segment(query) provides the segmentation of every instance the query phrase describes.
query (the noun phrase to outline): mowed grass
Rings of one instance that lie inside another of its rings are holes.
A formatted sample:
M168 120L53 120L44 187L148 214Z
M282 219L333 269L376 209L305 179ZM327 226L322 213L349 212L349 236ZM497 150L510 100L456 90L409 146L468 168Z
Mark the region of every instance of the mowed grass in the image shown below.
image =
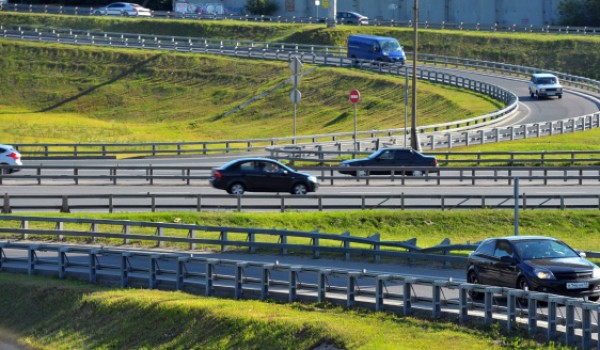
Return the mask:
M0 279L0 325L13 341L37 349L164 349L315 349L320 346L332 349L524 349L558 348L552 344L544 346L523 338L504 336L497 325L485 329L480 322L467 328L442 320L424 320L390 314L368 312L360 309L348 310L325 304L281 304L266 302L210 298L178 292L130 289L114 290L81 282L44 277L2 273Z
M289 97L292 86L286 83L291 73L285 62L238 59L212 56L151 51L65 46L0 40L0 76L5 83L0 85L3 101L0 105L1 137L4 143L104 142L108 143L186 141L267 138L293 135L293 106ZM355 70L330 68L306 65L300 88L303 94L297 110L297 128L299 136L321 133L348 132L353 131L353 109L347 98L350 90L359 88L362 98L358 106L358 130L400 128L404 126L404 79ZM434 124L481 115L502 108L501 104L485 96L467 91L421 82L419 86L419 118L421 124ZM257 99L243 108L238 108L253 98Z

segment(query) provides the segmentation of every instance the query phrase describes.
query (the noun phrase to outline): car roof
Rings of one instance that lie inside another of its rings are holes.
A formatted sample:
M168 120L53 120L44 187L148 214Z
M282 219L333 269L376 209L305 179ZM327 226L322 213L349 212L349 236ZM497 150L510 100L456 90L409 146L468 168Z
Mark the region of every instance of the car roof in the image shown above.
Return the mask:
M552 74L548 73L536 73L532 74L532 77L539 78L556 78L556 76Z
M243 158L240 158L232 160L218 167L220 169L222 169L230 166L237 163L251 161L266 161L281 164L281 163L273 159L261 157L247 157Z
M503 237L498 237L486 239L487 240L506 240L515 242L517 241L538 240L546 240L559 241L559 239L547 236L507 236Z

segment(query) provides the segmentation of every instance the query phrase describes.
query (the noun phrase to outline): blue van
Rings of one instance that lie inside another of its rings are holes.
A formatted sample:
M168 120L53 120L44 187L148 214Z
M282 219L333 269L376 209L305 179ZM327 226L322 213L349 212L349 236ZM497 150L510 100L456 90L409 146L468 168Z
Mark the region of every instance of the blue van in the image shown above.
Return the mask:
M403 50L397 39L388 37L369 35L350 35L348 38L347 57L353 59L371 60L385 62L405 64L406 58Z

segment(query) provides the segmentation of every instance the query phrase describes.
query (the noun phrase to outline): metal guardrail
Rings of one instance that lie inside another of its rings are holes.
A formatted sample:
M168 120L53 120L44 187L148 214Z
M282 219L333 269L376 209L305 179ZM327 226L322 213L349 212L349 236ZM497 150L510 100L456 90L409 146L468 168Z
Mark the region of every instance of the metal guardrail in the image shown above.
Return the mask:
M600 180L600 166L579 166L573 165L566 167L546 166L496 166L440 167L436 168L426 167L402 167L398 166L380 167L325 167L321 166L303 167L299 169L314 174L322 185L349 184L355 185L364 182L366 186L373 182L379 183L399 182L401 186L407 183L414 183L434 185L453 184L473 185L490 182L511 184L515 177L541 185L549 185L557 182L581 185L596 185ZM142 184L147 185L173 184L178 185L197 185L200 180L204 185L211 176L211 166L204 166L122 165L48 165L40 164L18 166L0 165L0 184L25 185L103 185L107 184L120 185ZM389 171L391 175L369 176L369 172L376 171ZM356 172L358 176L338 174L339 170ZM7 174L11 168L18 168L18 172ZM414 176L407 176L418 170L422 175ZM512 165L519 162L514 160Z
M536 25L516 24L507 24L471 22L453 22L443 21L439 22L421 21L417 23L420 29L425 29L502 32L569 34L596 35L600 33L600 27L577 26ZM308 16L275 16L253 15L180 13L171 11L152 11L152 18L190 19L219 21L224 20L230 20L252 22L290 23L305 24L325 24L330 19L326 17ZM0 4L0 11L70 15L79 15L86 16L93 15L95 8L91 7L79 7L51 5L18 4ZM373 18L368 21L368 26L383 26L413 28L413 20L400 20Z
M325 194L300 196L268 194L258 194L239 196L224 194L157 194L149 192L142 194L37 195L13 195L6 193L0 199L1 213L44 211L71 212L102 211L110 213L144 211L153 212L166 211L263 211L284 212L342 210L438 210L491 209L515 210L515 197L511 194L500 195L484 194L399 194L345 195ZM556 210L577 209L600 210L600 194L536 194L520 193L517 200L520 210L552 209Z
M0 235L28 239L34 236L54 236L59 242L68 237L77 237L96 242L100 239L120 240L124 245L134 242L155 243L156 247L164 247L168 244L182 244L193 250L200 246L220 247L221 252L226 251L228 247L247 248L249 253L253 253L260 249L274 250L285 256L290 251L311 253L317 259L324 252L344 257L348 261L352 255L370 256L378 263L382 257L400 258L442 263L443 265L456 264L463 266L467 263L465 257L449 255L453 251L473 251L479 244L451 244L449 239L443 240L441 244L433 247L423 248L418 247L416 238L405 241L381 241L378 232L369 237L352 236L348 231L341 234L329 234L316 231L308 232L302 231L220 226L209 226L190 224L145 222L125 220L111 220L68 218L57 218L26 216L0 216ZM29 226L33 222L46 225L50 224L55 227L51 229ZM88 226L90 230L81 230L81 225ZM73 229L66 229L65 224L72 225ZM10 223L18 223L18 227L11 227ZM137 234L131 231L137 229Z
M345 58L345 48L313 45L220 40L201 38L98 32L67 29L4 25L0 25L0 33L2 37L22 40L49 41L62 43L155 49L217 54L241 57L284 60L288 61L292 57L297 56L307 63L354 67L376 71L380 73L399 75L410 74L404 67L381 62L363 61L357 66L352 60ZM174 155L189 154L202 154L242 150L249 151L279 144L310 142L314 143L324 139L332 140L345 139L351 140L354 136L353 132L331 134L252 140L235 140L216 142L122 144L14 144L26 157L52 154L65 157L71 149L71 156L113 156L119 154L117 150L123 150L123 154L147 155L166 154ZM505 108L482 116L440 124L417 127L420 133L454 129L465 130L499 122L513 113L518 106L518 97L507 90L490 84L445 73L420 68L418 71L419 79L463 88L487 95L506 104ZM403 128L395 129L363 131L356 134L362 137L383 137L407 131ZM27 148L33 148L31 155Z
M432 279L408 277L398 274L289 265L283 264L204 258L196 254L153 252L40 244L22 244L6 242L0 244L0 272L24 272L31 275L37 274L56 275L60 278L73 277L87 280L92 283L110 283L116 281L121 287L164 288L194 292L212 296L265 300L328 302L351 308L359 306L374 310L400 313L406 316L421 316L416 311L424 311L428 317L452 316L461 324L474 320L485 324L500 323L509 334L524 326L532 337L539 334L549 341L555 341L584 349L600 346L597 335L600 315L600 304L544 293ZM482 293L483 301L470 298L471 293ZM25 252L25 256L12 253Z

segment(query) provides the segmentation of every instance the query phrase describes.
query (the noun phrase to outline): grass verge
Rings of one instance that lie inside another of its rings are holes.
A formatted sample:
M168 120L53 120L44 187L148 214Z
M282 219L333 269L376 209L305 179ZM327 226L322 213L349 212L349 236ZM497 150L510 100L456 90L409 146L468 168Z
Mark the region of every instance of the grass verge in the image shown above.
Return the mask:
M471 329L441 320L422 320L390 314L368 312L359 309L347 310L325 304L280 304L269 302L208 298L177 292L132 289L114 290L81 282L34 276L0 274L0 326L14 334L17 342L35 349L291 349L338 349L528 349L557 348L552 344L545 346L520 337L507 337L500 332L498 325L487 328L476 325Z

